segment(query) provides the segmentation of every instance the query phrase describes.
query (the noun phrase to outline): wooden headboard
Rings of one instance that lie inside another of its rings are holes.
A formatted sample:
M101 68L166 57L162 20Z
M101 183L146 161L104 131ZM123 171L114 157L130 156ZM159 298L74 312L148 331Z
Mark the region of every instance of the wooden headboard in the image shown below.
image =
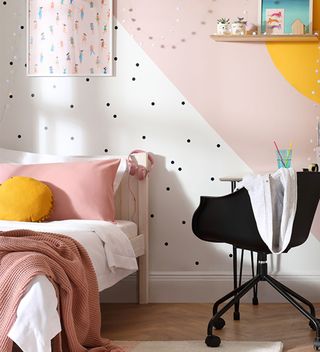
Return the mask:
M148 173L144 180L140 180L135 176L130 176L127 170L123 177L120 185L116 193L115 201L116 205L116 219L129 220L135 222L138 228L138 237L143 235L144 246L138 254L138 262L139 266L138 279L139 283L138 287L139 291L139 303L148 303L148 290L149 286L148 282L149 270L149 228L148 224L149 212L148 192L149 182L149 177ZM139 165L149 169L150 167L147 153L143 152L131 155Z

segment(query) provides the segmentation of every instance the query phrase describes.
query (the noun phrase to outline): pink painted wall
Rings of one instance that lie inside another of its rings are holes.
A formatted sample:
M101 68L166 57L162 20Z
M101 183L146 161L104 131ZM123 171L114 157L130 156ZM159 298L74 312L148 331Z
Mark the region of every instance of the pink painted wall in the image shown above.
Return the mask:
M218 43L208 37L216 31L216 18L227 17L233 18L244 15L249 22L257 23L257 1L251 0L236 1L232 0L201 1L197 0L178 1L166 0L160 1L140 0L133 2L129 0L119 0L117 10L118 19L152 59L207 121L251 168L257 172L269 171L275 169L275 155L273 140L277 141L280 147L287 147L292 142L294 147L293 166L298 170L315 160L314 150L316 139L316 116L320 114L319 105L302 95L286 81L274 65L264 44L240 43Z

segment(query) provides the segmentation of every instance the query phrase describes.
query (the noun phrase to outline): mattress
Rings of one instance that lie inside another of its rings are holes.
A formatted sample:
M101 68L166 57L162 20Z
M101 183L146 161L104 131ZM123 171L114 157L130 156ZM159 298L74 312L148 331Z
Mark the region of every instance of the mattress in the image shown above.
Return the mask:
M98 220L67 220L37 223L30 222L8 221L1 220L0 223L0 231L6 231L18 229L27 229L37 231L52 233L60 233L71 237L80 242L87 251L92 262L95 270L100 291L112 286L119 281L133 272L137 270L136 257L137 248L141 247L141 241L139 236L137 236L137 225L132 222L124 220L118 220L114 223Z
M124 220L116 220L115 222L116 226L120 228L127 236L129 239L130 240L131 240L138 235L138 232L136 223L130 221Z

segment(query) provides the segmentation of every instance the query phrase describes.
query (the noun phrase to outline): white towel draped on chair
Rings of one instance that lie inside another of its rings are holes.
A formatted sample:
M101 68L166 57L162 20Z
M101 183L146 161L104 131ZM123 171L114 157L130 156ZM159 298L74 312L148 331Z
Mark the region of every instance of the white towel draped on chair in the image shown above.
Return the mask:
M296 174L292 168L281 168L271 175L250 175L245 177L240 185L246 188L249 194L257 226L261 237L272 253L278 254L284 251L290 242L292 229L296 210L297 198L297 181Z

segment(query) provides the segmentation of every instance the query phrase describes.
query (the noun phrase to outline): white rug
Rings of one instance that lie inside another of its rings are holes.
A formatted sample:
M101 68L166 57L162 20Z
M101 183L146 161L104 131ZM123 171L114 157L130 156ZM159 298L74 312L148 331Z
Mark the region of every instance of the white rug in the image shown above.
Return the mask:
M220 346L217 348L213 348L207 347L203 341L140 341L142 342L134 341L128 342L120 341L115 342L122 347L128 352L211 352L209 351L216 352L281 352L283 348L282 342L254 342L256 341L246 342L222 341Z

